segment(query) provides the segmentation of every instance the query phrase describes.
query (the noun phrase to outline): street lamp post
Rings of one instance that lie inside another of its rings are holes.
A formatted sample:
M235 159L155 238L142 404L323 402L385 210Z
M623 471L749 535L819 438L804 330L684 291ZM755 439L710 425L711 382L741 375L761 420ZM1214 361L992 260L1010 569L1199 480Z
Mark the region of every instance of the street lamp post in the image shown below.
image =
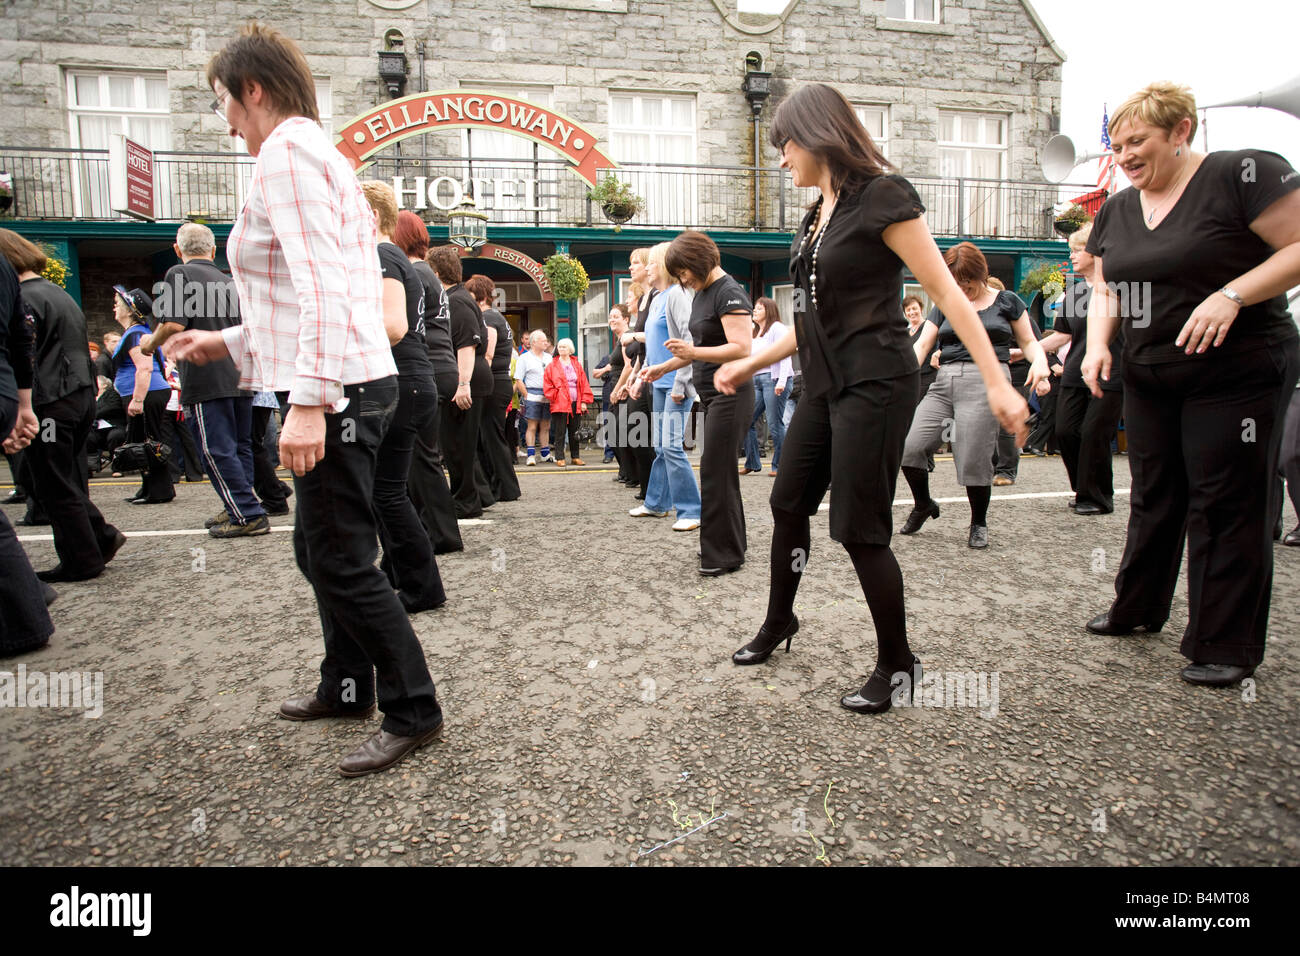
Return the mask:
M757 230L760 220L760 171L761 161L760 118L764 103L771 94L770 83L772 74L756 68L761 65L761 61L752 55L747 65L751 67L746 73L742 88L751 108L751 116L754 128L754 213L753 228Z

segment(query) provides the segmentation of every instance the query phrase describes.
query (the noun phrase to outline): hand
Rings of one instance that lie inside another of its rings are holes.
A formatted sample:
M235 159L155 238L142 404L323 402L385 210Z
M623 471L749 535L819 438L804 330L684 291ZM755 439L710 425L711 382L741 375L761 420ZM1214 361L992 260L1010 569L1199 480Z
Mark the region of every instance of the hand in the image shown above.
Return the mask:
M633 381L628 389L629 397L634 401L639 399L644 383L643 379L639 377Z
M684 394L673 394L669 397L676 403L679 404L683 402L685 397Z
M586 404L578 404L578 414L580 415L584 414L587 408Z
M1052 387L1049 379L1042 379L1035 384L1035 392L1040 398L1045 396L1050 393Z
M1229 329L1240 311L1240 306L1226 296L1216 291L1197 306L1181 330L1174 344L1180 347L1185 346L1185 354L1203 353L1212 345L1218 348L1224 341Z
M1036 390L1039 385L1045 383L1049 386L1047 390L1037 391L1040 396L1046 394L1050 389L1049 374L1045 357L1041 357L1032 363L1026 381L1026 386L1032 390Z
M1022 361L1025 358L1023 350L1017 347L1012 347L1009 352L1009 363L1014 363Z
M636 341L635 333L629 331L624 333L620 338L620 344L624 346L628 346Z
M1029 413L1027 403L1009 382L1005 382L988 391L988 399L990 407L1001 426L1002 430L1015 436L1017 447L1023 448L1028 439L1028 426L1027 421Z
M930 361L931 367L938 369L940 366L940 350L935 350L932 354Z
M784 386L776 386L774 389L774 394L779 396L783 394L784 390Z
M229 357L229 352L221 333L212 331L199 331L191 330L179 333L169 338L164 348L164 355L175 361L187 361L197 366Z
M144 404L143 399L139 399L133 396L127 407L127 415L133 417L139 415L143 412Z
M1061 377L1063 375L1064 369L1062 365L1058 363L1052 366L1051 369L1052 374L1057 377Z
M740 385L744 384L751 376L747 373L743 367L745 360L733 360L720 366L714 376L714 387L723 394L732 395Z
M3 449L5 453L12 454L27 447L39 432L39 421L31 408L20 407L14 427L10 435L3 443Z
M670 339L665 342L665 347L673 354L675 358L691 361L695 361L696 349L692 344L680 339Z
M611 403L614 404L618 403L626 399L627 395L627 386L626 384L615 387L611 395Z
M1105 349L1099 355L1091 350L1087 351L1081 366L1081 373L1084 381L1093 396L1099 398L1104 397L1098 381L1109 381L1112 363L1110 349Z
M290 468L296 476L301 477L313 469L324 456L326 428L323 406L307 406L291 405L280 433L279 444L279 453L281 461Z
M645 367L640 374L641 380L652 383L661 377L665 372L660 365L653 365Z
M465 384L459 384L453 397L454 402L461 410L468 410L472 405L472 399L469 385Z

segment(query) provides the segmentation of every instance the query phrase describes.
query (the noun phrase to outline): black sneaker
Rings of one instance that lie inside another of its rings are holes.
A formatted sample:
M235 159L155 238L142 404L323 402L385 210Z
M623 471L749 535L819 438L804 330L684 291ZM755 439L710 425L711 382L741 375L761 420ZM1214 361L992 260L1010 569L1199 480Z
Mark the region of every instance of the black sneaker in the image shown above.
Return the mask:
M286 502L277 506L273 506L263 503L264 512L269 516L280 516L289 514L291 510Z
M269 519L265 515L257 517L242 525L236 524L227 519L221 523L210 528L208 533L215 538L229 538L269 534L271 530Z

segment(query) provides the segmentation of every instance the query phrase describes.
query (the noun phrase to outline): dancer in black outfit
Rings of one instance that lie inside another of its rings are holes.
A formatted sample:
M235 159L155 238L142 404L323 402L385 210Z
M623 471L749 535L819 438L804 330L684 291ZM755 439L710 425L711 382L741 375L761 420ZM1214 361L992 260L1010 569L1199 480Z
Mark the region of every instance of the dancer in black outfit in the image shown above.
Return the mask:
M493 389L487 400L479 433L479 454L495 501L515 501L522 496L514 466L514 457L506 432L506 416L515 390L510 370L514 346L512 329L502 314L491 306L496 284L487 276L476 275L466 281L465 286L480 309L487 332L487 351L493 378Z
M904 444L917 398L920 373L901 308L902 268L906 265L954 325L977 365L997 420L1024 440L1028 407L1004 376L974 308L953 279L926 226L920 199L906 179L883 173L887 164L845 98L831 87L816 83L793 92L779 107L769 134L796 186L818 188L821 194L802 222L792 250L791 269L805 308L795 310L795 335L782 340L774 351L788 355L799 349L804 391L787 433L771 497L774 524L768 611L758 635L732 657L737 664L761 664L781 642L788 646L799 625L793 611L796 592L810 552L809 520L833 482L829 533L849 552L872 614L878 646L876 668L862 690L841 699L844 708L875 714L890 709L895 682L914 690L921 668L907 641L902 574L890 548L893 496ZM723 393L737 390L759 367L753 357L722 366L713 380ZM783 356L770 350L757 360L766 365Z
M1186 540L1188 556L1188 624L1179 650L1193 662L1181 671L1184 681L1207 686L1230 686L1253 674L1264 656L1272 585L1274 510L1270 507L1286 406L1300 374L1300 336L1287 310L1284 292L1300 283L1300 175L1278 154L1257 150L1197 154L1190 149L1198 119L1189 89L1158 82L1131 97L1112 115L1109 132L1117 160L1134 186L1110 198L1099 210L1086 250L1096 257L1083 378L1098 398L1112 371L1109 342L1123 320L1125 417L1132 484L1127 541L1111 608L1087 623L1088 631L1106 635L1159 630L1168 617Z
M609 321L613 342L609 357L610 372L606 376L605 393L609 398L605 421L606 432L610 437L609 442L618 464L618 474L614 480L626 484L634 483L635 463L626 442L625 425L626 405L619 389L619 383L626 378L625 371L627 365L624 348L621 343L623 335L628 331L630 314L626 306L620 303L611 308Z
M714 374L723 363L749 357L752 345L752 303L740 284L721 268L719 251L713 241L700 232L688 231L673 240L663 260L667 274L695 293L689 327L693 343L674 338L664 342L675 358L656 367L663 375L692 363L692 379L705 410L700 469L701 516L700 521L700 575L715 576L737 570L744 562L747 540L735 453L753 420L754 385L746 379L724 394L713 385ZM763 368L785 356L776 354Z

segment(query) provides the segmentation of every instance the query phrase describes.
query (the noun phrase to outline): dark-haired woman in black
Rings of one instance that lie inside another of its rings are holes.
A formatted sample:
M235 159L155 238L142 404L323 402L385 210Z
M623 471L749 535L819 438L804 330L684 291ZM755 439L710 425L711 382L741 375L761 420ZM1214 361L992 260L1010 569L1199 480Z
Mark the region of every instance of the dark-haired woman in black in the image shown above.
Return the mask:
M774 351L800 354L805 389L791 422L770 501L774 522L768 611L756 637L732 657L737 664L761 664L781 642L788 646L799 625L793 611L796 591L810 554L810 518L833 482L829 533L849 552L872 614L878 646L876 668L863 688L840 699L844 708L875 714L890 708L894 685L902 681L904 694L915 687L921 668L907 641L902 574L890 548L893 496L904 444L917 400L920 374L901 306L902 270L905 264L951 321L977 365L998 422L1024 440L1028 407L1004 376L974 308L953 279L922 217L924 207L906 179L883 173L887 164L845 98L831 87L816 83L793 92L779 107L770 133L796 186L819 188L820 197L803 219L792 249L791 271L796 283L795 336L783 340ZM758 368L753 357L722 366L713 381L725 393L745 383ZM768 352L758 358L767 365L781 356Z

